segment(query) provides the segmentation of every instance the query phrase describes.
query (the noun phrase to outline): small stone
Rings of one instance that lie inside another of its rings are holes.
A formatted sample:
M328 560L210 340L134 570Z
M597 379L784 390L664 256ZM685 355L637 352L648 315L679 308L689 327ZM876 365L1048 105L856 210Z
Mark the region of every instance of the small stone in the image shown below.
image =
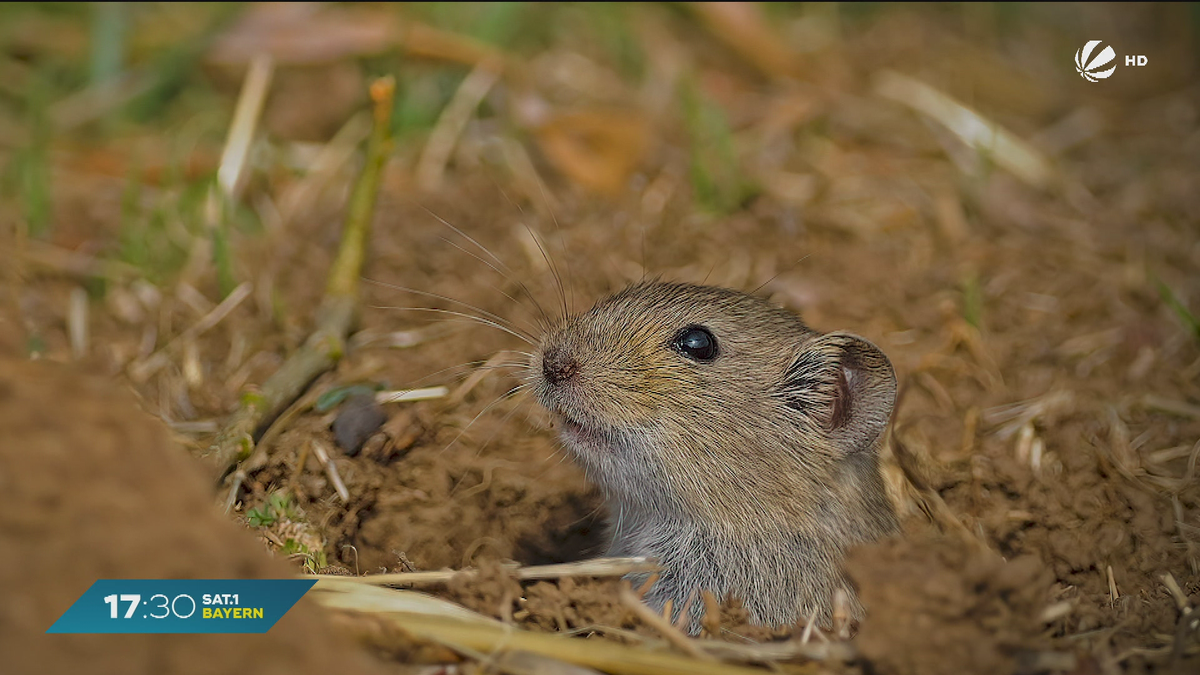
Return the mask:
M348 456L354 456L358 454L366 440L374 434L387 419L387 415L375 401L374 396L370 394L359 394L348 399L341 407L332 425L336 442Z

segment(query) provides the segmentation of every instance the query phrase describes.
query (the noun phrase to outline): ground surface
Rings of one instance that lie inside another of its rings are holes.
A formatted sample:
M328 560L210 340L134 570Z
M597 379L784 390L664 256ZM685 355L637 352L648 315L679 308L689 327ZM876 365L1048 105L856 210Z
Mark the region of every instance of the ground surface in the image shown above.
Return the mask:
M905 537L854 552L848 567L870 612L855 639L860 658L828 668L883 673L1196 671L1200 666L1197 632L1180 618L1180 603L1200 608L1200 480L1200 338L1187 318L1200 304L1200 96L1193 71L1161 70L1089 90L1054 49L972 45L937 22L900 13L856 34L810 65L803 85L767 87L739 65L705 64L699 86L724 109L744 170L759 186L718 211L706 207L676 117L654 108L654 97L622 89L613 94L650 133L633 176L604 197L580 188L546 141L518 159L497 137L495 116L467 126L440 187L415 189L418 141L402 142L384 181L367 265L364 308L354 350L317 388L365 382L399 388L447 385L450 398L387 406L383 432L352 456L333 442L332 412L305 411L252 463L238 498L238 520L316 568L352 573L485 566L486 575L433 590L484 613L546 631L571 630L616 640L621 627L647 634L614 599L617 581L586 580L518 584L492 562L555 563L596 555L604 546L600 498L558 448L544 413L517 387L520 368L479 368L524 362L512 335L427 309L495 315L525 327L537 317L520 284L550 313L560 302L555 276L532 238L536 232L574 310L644 275L760 291L821 330L850 330L878 343L895 365L902 391L887 447L887 477L904 521ZM257 576L281 571L204 507L218 501L182 457L163 452L166 435L93 380L9 360L0 372L0 427L4 432L0 487L16 496L0 514L0 549L26 552L7 556L0 584L17 589L0 640L29 641L96 576ZM226 319L197 338L169 346L166 365L147 374L135 367L211 309L216 288L211 271L195 273L188 288L109 281L104 299L93 299L88 368L111 375L199 450L246 383L261 383L303 339L337 243L346 188L334 186L278 227L237 242L237 270L258 289ZM1059 168L1055 179L1036 186L970 152L945 129L879 94L871 79L885 67L922 77L1028 139ZM52 245L91 254L118 238L123 183L94 177L56 183ZM37 334L43 359L70 361L66 313L72 273L28 264L13 291L27 333L0 344L12 352ZM220 656L250 671L342 664L316 640L317 619L303 606L270 634L279 644L223 641ZM80 639L71 649L46 648L66 668L78 656L145 648L146 667L190 663L209 643L128 637L129 644ZM344 504L308 448L315 438L327 447L351 498ZM731 608L724 628L760 640L803 632L747 628ZM286 517L253 518L276 490L291 495ZM616 74L560 59L603 82ZM274 176L260 191L281 194L292 182ZM485 254L443 220L480 242ZM1019 64L999 68L998 53Z
M292 573L288 566L265 555L261 544L216 512L211 501L211 479L173 442L159 422L137 410L134 400L109 380L54 364L30 363L0 356L0 424L5 430L5 442L0 448L0 484L11 501L0 515L0 549L21 559L0 570L4 599L0 611L0 648L8 673L198 673L243 670L262 673L327 672L349 667L357 672L386 672L334 632L316 608L303 600L266 635L45 635L45 631L97 578L280 578Z

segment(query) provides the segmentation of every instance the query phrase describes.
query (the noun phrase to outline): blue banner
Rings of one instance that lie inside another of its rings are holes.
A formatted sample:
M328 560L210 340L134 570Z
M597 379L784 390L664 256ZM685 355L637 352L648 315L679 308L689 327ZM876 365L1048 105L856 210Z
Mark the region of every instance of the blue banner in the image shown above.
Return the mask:
M222 580L127 580L103 579L95 582L46 632L55 633L265 633L316 583L316 579Z

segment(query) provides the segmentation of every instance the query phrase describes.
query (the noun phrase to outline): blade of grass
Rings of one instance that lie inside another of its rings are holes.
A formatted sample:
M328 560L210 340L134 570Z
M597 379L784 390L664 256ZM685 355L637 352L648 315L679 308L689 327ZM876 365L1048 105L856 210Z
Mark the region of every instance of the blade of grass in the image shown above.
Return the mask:
M123 68L126 43L127 8L125 2L93 3L94 12L92 21L91 44L91 82L93 86L110 80L119 76Z
M1200 341L1200 321L1183 303L1169 286L1160 280L1155 281L1161 298L1168 307L1174 311L1186 328L1196 340Z
M18 203L22 204L29 236L38 237L49 230L52 212L51 199L51 178L49 150L52 129L46 113L49 86L49 73L40 73L29 86L28 101L28 118L29 140L27 145L18 152L14 163L17 179Z
M978 274L972 272L965 276L962 282L963 306L963 318L972 326L977 329L982 329L983 295Z
M244 179L249 149L255 134L270 84L274 67L272 57L261 55L252 60L242 87L218 168L216 184L212 188L205 208L211 240L213 261L216 268L220 292L223 298L237 285L230 248L229 226L233 213L233 205L238 199Z
M302 347L290 356L279 369L264 382L260 391L244 393L240 404L206 453L226 473L251 454L255 447L255 433L294 399L319 375L329 369L340 360L357 311L360 279L384 165L391 149L391 124L395 87L394 80L389 77L376 80L371 87L371 96L374 104L372 133L368 141L366 162L350 197L341 243L327 279L326 290L316 317L317 326Z
M751 189L738 168L739 164L733 142L733 135L724 113L717 104L703 95L694 79L684 79L681 87L682 107L689 140L691 159L689 167L690 178L697 202L707 210L719 213L727 213L735 209L749 196Z
M422 593L379 588L335 579L323 579L309 592L312 598L326 607L369 613L390 621L410 635L442 644L456 650L471 650L487 654L510 651L526 651L617 675L760 675L763 670L605 641L586 641L560 635L536 633L516 628Z

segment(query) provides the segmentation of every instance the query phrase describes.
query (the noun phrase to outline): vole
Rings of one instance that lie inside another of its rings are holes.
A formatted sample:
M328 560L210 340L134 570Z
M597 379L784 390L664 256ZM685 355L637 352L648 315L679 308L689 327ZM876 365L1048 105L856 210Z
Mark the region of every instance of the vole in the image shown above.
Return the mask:
M677 617L694 590L739 597L756 624L781 625L816 614L828 620L836 588L846 588L856 619L862 611L841 569L844 547L892 534L898 526L879 471L877 447L893 408L897 383L889 360L873 343L849 333L820 333L808 328L798 316L755 296L723 288L655 281L636 284L604 299L589 310L563 319L544 333L530 361L530 382L538 400L558 421L563 445L605 495L611 533L610 555L657 557L663 570L644 598L660 612L669 600ZM699 632L697 602L688 629ZM648 575L634 576L634 584L644 583Z

